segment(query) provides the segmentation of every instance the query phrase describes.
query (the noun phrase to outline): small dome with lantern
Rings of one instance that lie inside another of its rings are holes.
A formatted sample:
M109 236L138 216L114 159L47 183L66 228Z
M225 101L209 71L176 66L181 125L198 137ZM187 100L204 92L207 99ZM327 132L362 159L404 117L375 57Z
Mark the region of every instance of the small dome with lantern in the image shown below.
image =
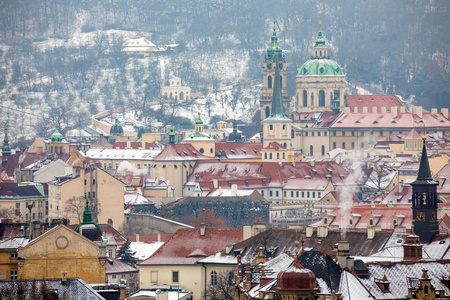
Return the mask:
M115 122L111 127L110 130L110 134L113 135L119 135L123 134L123 128L120 124L117 118L116 117Z
M276 289L280 292L291 292L314 291L318 289L315 274L310 270L302 266L299 261L297 256L291 266L287 269L278 273L277 280L277 285Z

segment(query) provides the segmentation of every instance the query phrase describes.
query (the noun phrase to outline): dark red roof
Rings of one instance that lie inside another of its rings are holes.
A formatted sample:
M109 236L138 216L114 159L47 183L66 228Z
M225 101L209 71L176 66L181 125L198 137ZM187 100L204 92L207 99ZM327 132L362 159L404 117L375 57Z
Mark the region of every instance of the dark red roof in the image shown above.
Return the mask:
M124 245L127 241L126 237L119 233L116 229L109 225L103 224L99 224L100 227L106 237L108 241L107 245L115 245L119 246Z
M231 159L236 158L246 159L251 158L260 158L261 154L260 152L263 147L262 143L224 143L220 142L215 144L215 149L217 157L223 151L227 157Z
M207 256L211 255L220 251L228 245L241 241L243 238L243 228L206 228L204 237L200 235L200 228L183 228L177 230L167 242L163 245L151 256L145 260L139 263L139 265L187 265L194 264L199 260Z

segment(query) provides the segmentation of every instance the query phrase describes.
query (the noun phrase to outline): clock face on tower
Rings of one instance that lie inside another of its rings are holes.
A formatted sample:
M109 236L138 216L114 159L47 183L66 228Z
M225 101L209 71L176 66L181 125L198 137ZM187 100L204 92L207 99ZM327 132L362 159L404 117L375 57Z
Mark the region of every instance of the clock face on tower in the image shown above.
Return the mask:
M418 221L425 221L425 212L417 212L417 213L416 217Z
M437 213L433 212L431 214L431 220L434 221L436 220L436 214Z

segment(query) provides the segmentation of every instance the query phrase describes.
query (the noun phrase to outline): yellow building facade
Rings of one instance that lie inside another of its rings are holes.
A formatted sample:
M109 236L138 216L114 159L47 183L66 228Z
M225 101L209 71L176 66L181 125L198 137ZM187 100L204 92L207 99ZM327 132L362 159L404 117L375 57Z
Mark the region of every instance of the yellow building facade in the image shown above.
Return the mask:
M65 276L69 278L80 278L89 284L106 283L106 273L105 264L107 260L105 246L97 244L82 236L63 225L55 227L33 240L24 247L19 248L17 261L18 267L18 279L42 279L61 278Z

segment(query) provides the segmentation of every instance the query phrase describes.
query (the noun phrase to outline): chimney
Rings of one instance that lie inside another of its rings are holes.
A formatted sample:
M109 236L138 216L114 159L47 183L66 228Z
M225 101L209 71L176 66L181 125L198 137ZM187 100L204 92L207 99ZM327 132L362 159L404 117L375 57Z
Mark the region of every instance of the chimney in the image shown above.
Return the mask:
M405 107L403 106L401 106L400 109L400 113L405 113L406 111Z
M349 242L347 241L340 241L338 242L337 261L339 265L342 269L349 268L347 269L351 270L353 266L353 259L350 255L349 246Z
M314 231L312 226L307 226L306 229L306 236L307 238L311 238L313 234Z
M213 179L213 186L216 190L218 187L218 180L217 179Z
M446 118L448 119L449 117L449 109L447 108L442 108L441 111L442 115Z
M315 167L315 162L313 159L310 163L311 167Z
M233 196L237 196L237 184L232 184L231 189L231 195Z
M375 227L369 227L367 233L367 239L369 240L373 240L373 239L375 236Z
M157 241L160 242L161 242L161 235L159 232L157 235Z
M354 108L354 112L355 114L358 113L358 107L355 106Z
M384 106L382 107L381 108L381 113L384 113L384 115L387 111L386 107Z
M376 106L372 107L372 113L378 113L378 110Z
M245 286L245 290L248 291L251 289L251 279L252 275L251 277L250 263L248 263L246 264L245 279L246 277Z
M422 106L416 106L416 115L420 118L424 117L423 116L423 113Z
M205 236L205 234L206 228L205 223L201 223L200 226L200 236Z
M61 281L61 282L65 283L63 282L67 282L67 272L66 271L62 271L61 274L62 274Z
M113 227L113 220L109 218L107 221L107 225Z
M140 242L139 238L139 234L136 234L136 242Z
M317 230L317 237L323 238L327 237L328 233L328 227L326 226L319 226Z
M438 109L436 108L432 108L431 111L432 114L437 114L438 113Z
M367 107L363 107L363 113L367 113L368 112L368 108Z
M271 279L267 277L264 270L263 269L260 277L260 285L261 287L267 284L267 283L271 281Z
M397 117L398 113L398 107L394 106L392 108L391 106L391 111L392 113L394 118Z
M403 180L401 180L398 185L398 192L401 193L403 192Z
M126 149L131 149L131 143L128 139L126 142Z

